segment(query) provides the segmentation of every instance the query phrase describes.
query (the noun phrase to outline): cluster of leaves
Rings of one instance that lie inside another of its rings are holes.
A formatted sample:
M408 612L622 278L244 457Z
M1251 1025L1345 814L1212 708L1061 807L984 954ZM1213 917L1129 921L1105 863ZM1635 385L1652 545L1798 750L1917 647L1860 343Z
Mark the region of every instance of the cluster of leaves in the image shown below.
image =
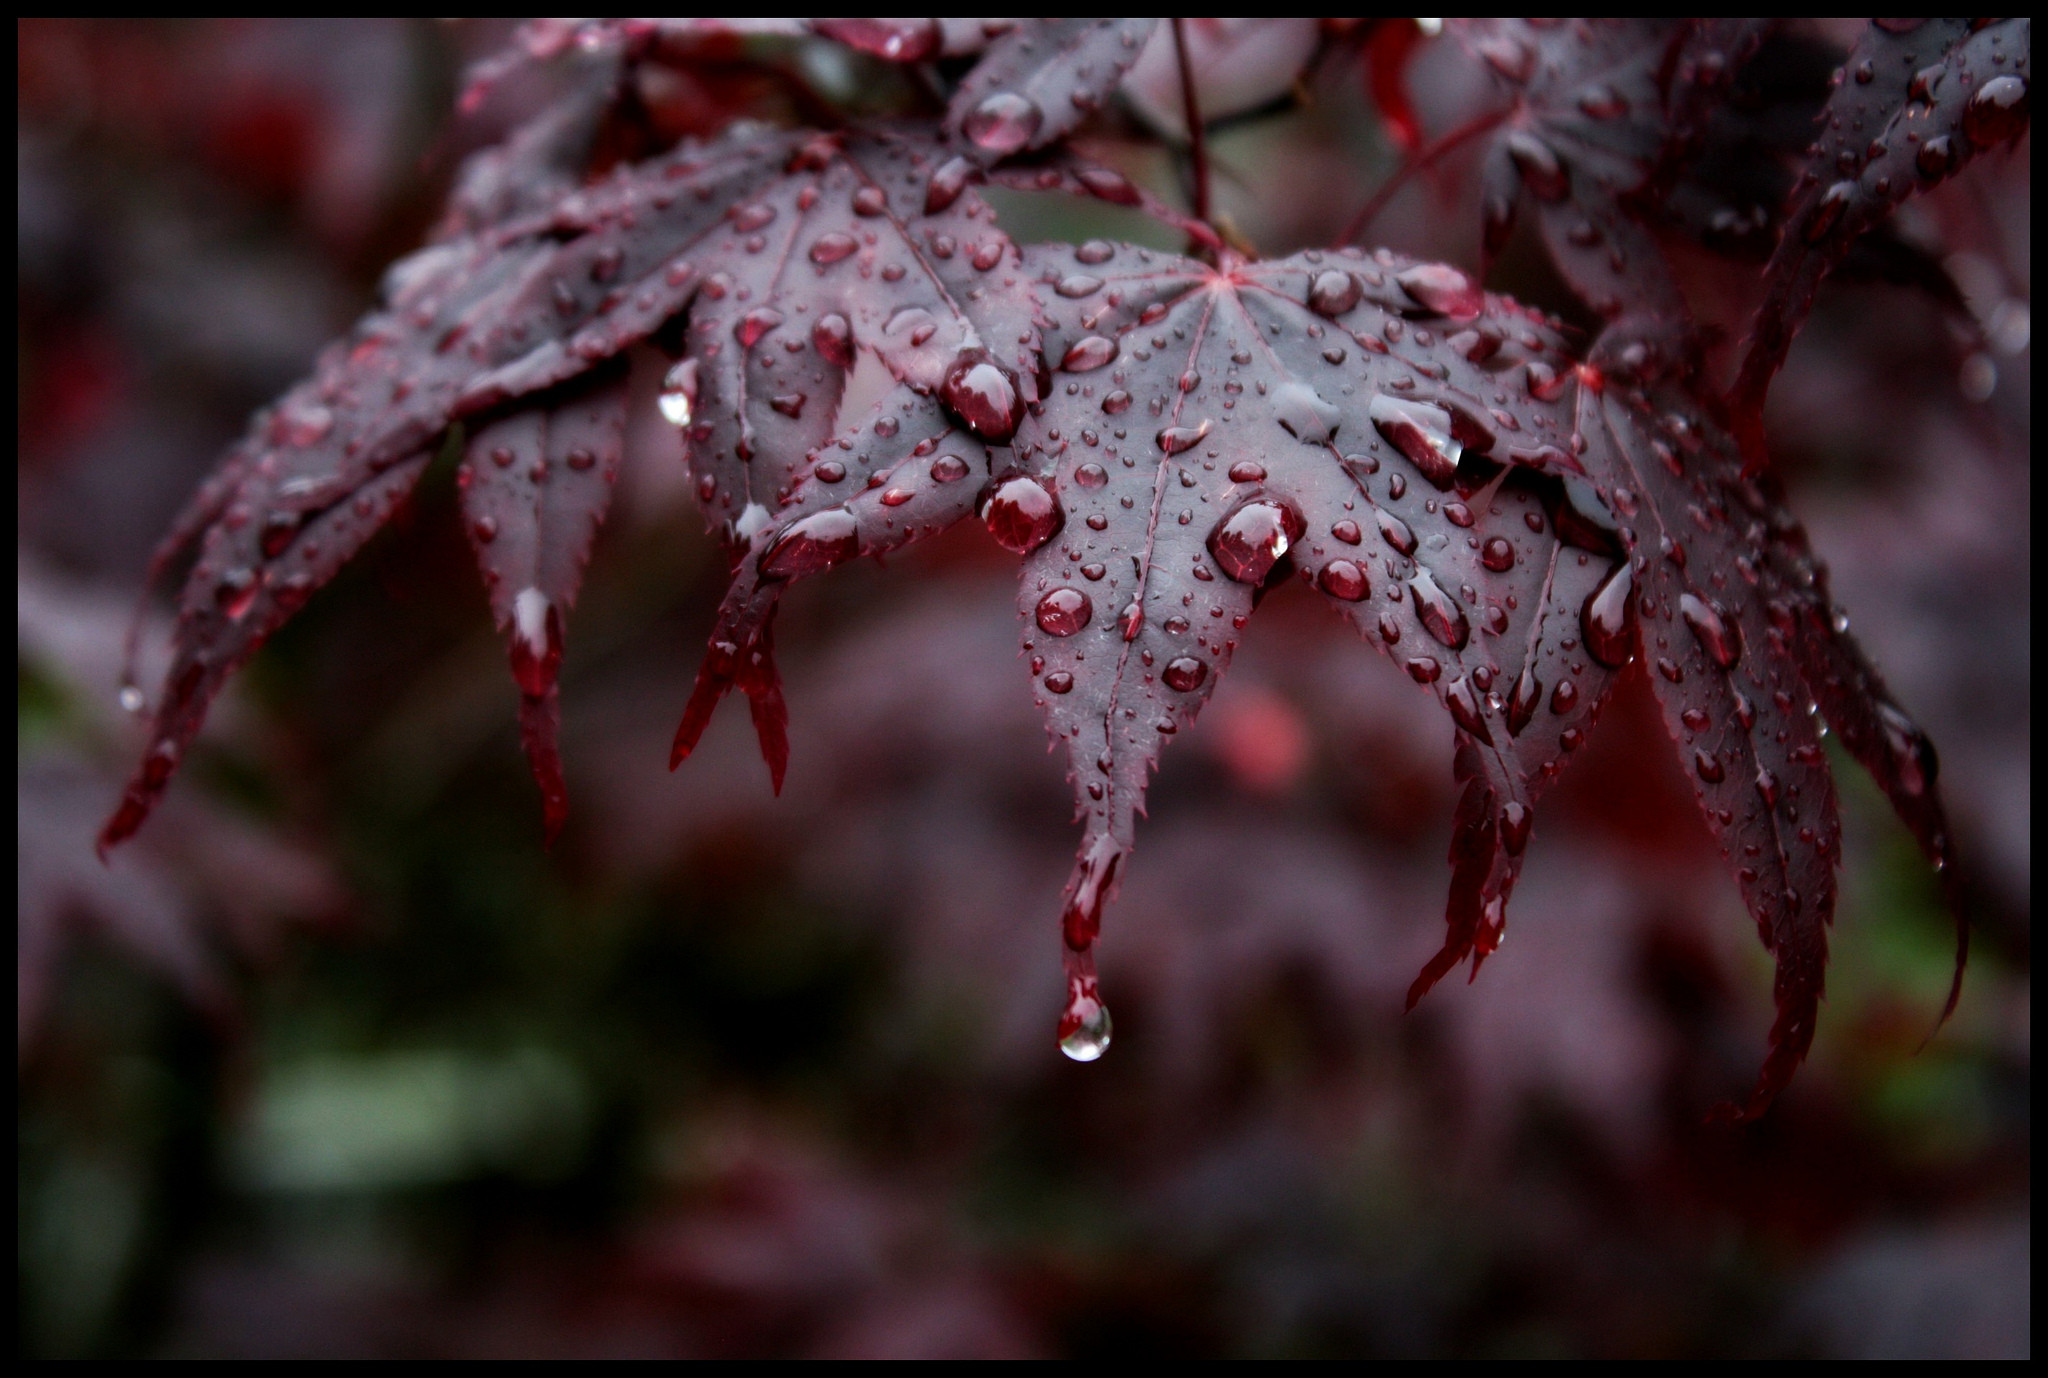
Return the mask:
M1899 201L2026 129L2029 20L1879 22L1852 51L1780 219L1741 379L1725 398L1700 376L1695 330L1658 236L1684 220L1729 123L1721 98L1764 34L1736 21L1470 21L1449 36L1503 85L1504 108L1457 138L1488 135L1483 202L1489 256L1527 201L1559 275L1608 326L1588 344L1456 268L1347 246L1258 261L1194 215L1176 213L1069 143L1107 110L1148 44L1184 44L1177 20L1054 20L582 21L537 24L476 78L469 105L522 64L581 65L558 104L466 167L435 242L390 270L381 304L254 424L158 550L159 573L194 550L151 747L101 838L104 848L135 832L161 795L223 681L396 511L452 428L461 440L461 508L522 695L521 723L552 837L567 809L555 740L564 625L623 455L629 350L659 349L670 361L659 401L732 562L732 580L674 744L680 764L729 690L744 694L777 787L788 755L772 632L777 601L792 581L914 542L974 515L1023 562L1018 609L1034 692L1066 760L1084 833L1061 916L1069 984L1061 1046L1086 1061L1109 1042L1093 950L1160 752L1212 693L1263 590L1297 574L1440 701L1458 727L1448 935L1410 995L1497 948L1539 796L1585 741L1623 668L1640 657L1708 820L1778 968L1772 1049L1743 1115L1762 1110L1811 1043L1841 847L1822 719L1878 781L1937 868L1950 862L1932 750L1849 637L1816 558L1764 472L1762 397L1823 276ZM1063 192L1141 209L1188 238L1186 257L1123 243L1016 245L999 226L981 185ZM679 136L648 114L643 76L754 65L806 125L764 124L736 100L722 127ZM808 85L789 52L830 44L907 71L927 108L889 123L861 123ZM1322 53L1366 61L1397 131L1414 125L1390 80L1414 36L1382 25L1326 30ZM1196 160L1203 120L1185 91Z

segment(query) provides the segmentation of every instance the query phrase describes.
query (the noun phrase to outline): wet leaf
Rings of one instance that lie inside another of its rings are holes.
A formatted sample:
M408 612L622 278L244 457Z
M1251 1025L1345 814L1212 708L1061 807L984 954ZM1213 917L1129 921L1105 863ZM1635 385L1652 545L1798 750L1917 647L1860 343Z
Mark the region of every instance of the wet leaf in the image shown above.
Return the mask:
M965 143L979 159L991 160L1052 145L1073 131L1104 105L1135 61L1157 20L1150 18L1026 18L1012 31L993 41L950 101L947 130Z

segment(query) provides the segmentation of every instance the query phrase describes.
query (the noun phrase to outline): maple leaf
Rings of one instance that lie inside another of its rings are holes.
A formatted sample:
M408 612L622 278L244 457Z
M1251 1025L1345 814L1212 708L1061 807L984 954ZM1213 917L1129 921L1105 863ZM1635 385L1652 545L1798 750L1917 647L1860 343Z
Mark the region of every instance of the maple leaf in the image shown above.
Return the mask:
M553 837L567 808L555 740L564 623L621 459L624 350L651 339L674 358L660 396L734 571L671 753L681 763L730 688L745 693L777 789L787 760L785 708L771 644L775 605L792 581L918 540L974 514L1023 561L1019 605L1035 695L1066 758L1083 834L1061 912L1069 991L1059 1036L1071 1057L1099 1057L1110 1037L1093 952L1164 742L1195 721L1265 588L1293 571L1430 692L1457 726L1447 936L1408 996L1497 949L1539 796L1586 739L1621 669L1639 656L1779 974L1771 1052L1741 1115L1761 1111L1807 1051L1823 980L1840 836L1815 711L1833 723L1940 867L1950 858L1930 749L1847 636L1799 527L1737 461L1734 442L1679 378L1643 388L1579 359L1555 325L1447 266L1352 249L1257 262L1059 145L1122 79L1154 21L1067 19L958 32L923 21L768 21L778 39L839 42L899 63L981 51L950 99L943 127L774 131L748 124L582 184L621 62L689 59L690 43L735 32L720 21L575 21L530 30L529 53L592 49L604 57L577 94L468 168L438 243L392 270L383 305L256 425L174 524L157 567L196 544L151 749L101 836L105 847L134 832L159 796L221 682L402 503L449 426L463 426L462 511L521 690L522 731ZM1672 138L1665 76L1747 30L1584 21L1568 28L1473 28L1473 47L1522 90L1493 159L1496 199L1530 189L1562 272L1601 312L1675 329L1685 309L1634 204ZM1018 248L972 188L980 180L1096 196L1184 228L1207 263L1107 241ZM878 385L849 413L849 377L866 359Z
M1747 351L1729 399L1740 438L1753 469L1763 463L1762 408L1768 386L1808 313L1820 283L1863 234L1910 196L1948 179L1979 154L2016 140L2029 128L2030 18L1983 21L1959 19L1873 20L1848 54L1788 208L1781 236L1766 273L1766 293L1752 320Z

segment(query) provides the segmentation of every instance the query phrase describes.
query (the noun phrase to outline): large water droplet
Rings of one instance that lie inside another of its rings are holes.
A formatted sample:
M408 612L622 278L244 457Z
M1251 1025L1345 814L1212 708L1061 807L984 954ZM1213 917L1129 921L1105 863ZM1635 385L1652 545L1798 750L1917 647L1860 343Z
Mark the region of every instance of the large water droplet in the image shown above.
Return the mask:
M1509 571L1515 563L1514 546L1504 538L1495 536L1486 540L1481 548L1480 559L1483 566L1490 571L1499 573Z
M523 694L532 697L544 696L555 680L562 656L562 628L559 613L549 598L537 588L527 587L516 595L513 607L514 636L510 648L511 667Z
M1441 407L1380 393L1373 398L1368 414L1378 433L1404 455L1438 489L1447 490L1452 486L1463 445L1454 437L1451 414Z
M1066 352L1061 363L1062 370L1076 373L1092 371L1107 365L1117 357L1120 348L1114 340L1098 335L1089 335L1075 342Z
M963 126L968 137L979 147L1000 155L1013 153L1027 145L1043 125L1043 114L1032 100L1012 92L999 92L984 99L968 116Z
M692 358L676 363L665 375L657 401L658 408L666 421L678 428L688 428L692 422L698 390L698 362Z
M844 508L833 508L801 519L784 531L761 559L761 573L765 578L795 579L818 573L855 556L859 550L858 522L853 513Z
M1311 388L1299 382L1289 381L1274 389L1268 399L1274 418L1281 427L1303 444L1324 445L1329 443L1338 427L1340 412Z
M1341 270L1331 269L1319 273L1313 280L1308 291L1307 304L1318 313L1330 317L1341 315L1356 306L1362 295L1360 284L1352 274Z
M1199 425L1191 427L1183 426L1172 426L1160 429L1156 438L1160 448L1166 455L1175 455L1192 448L1205 438L1211 427L1211 422L1205 418ZM1108 404L1105 400L1105 411Z
M855 361L855 355L851 325L845 316L835 312L820 317L812 328L812 342L822 358L841 368L851 368Z
M1007 444L1022 417L1025 405L1010 374L980 351L968 350L956 360L946 376L940 393L943 403L976 435L993 444Z
M1596 661L1613 669L1627 664L1634 654L1633 574L1627 561L1617 564L1587 600L1582 610L1581 621L1586 648Z
M1048 592L1038 603L1035 613L1036 624L1049 635L1061 637L1071 636L1086 627L1092 618L1092 602L1085 593L1070 587L1059 587Z
M1366 572L1354 561L1339 559L1329 562L1317 575L1317 586L1327 594L1342 601L1359 602L1371 593Z
M928 184L925 205L926 215L936 215L949 208L959 197L970 181L979 175L979 169L965 157L954 157L935 170Z
M1002 481L982 500L980 514L990 533L999 545L1019 555L1027 555L1041 546L1061 529L1063 517L1060 507L1053 495L1037 481L1027 476L1017 475Z
M1484 293L1477 283L1463 272L1446 264L1423 263L1411 266L1398 274L1394 280L1410 297L1429 312L1459 320L1466 320L1478 315L1484 307Z
M769 307L758 307L744 314L734 327L734 335L743 349L750 349L764 336L783 322L784 318L781 312Z
M1454 650L1464 647L1470 638L1469 622L1456 600L1441 587L1426 570L1418 567L1409 582L1409 589L1416 612L1426 629L1440 644Z
M1681 616L1701 646L1715 663L1724 669L1734 666L1740 658L1742 646L1738 624L1722 615L1714 606L1689 593L1681 596L1680 603Z
M1532 668L1525 668L1517 678L1507 706L1507 724L1511 735L1519 735L1531 720L1541 703L1543 686Z
M1417 538L1407 523L1391 512L1381 509L1376 509L1377 522L1383 538L1390 547L1403 556L1413 556L1418 546Z
M1502 806L1499 817L1499 828L1503 846L1510 855L1520 855L1525 851L1533 825L1533 811L1525 804L1519 801L1512 800Z
M1208 672L1208 665L1198 658L1183 656L1170 661L1162 670L1162 679L1168 687L1180 692L1191 692L1197 689L1205 682Z
M858 242L852 235L841 232L829 232L813 243L809 251L809 257L813 263L823 266L838 263L858 251Z
M296 537L303 519L301 513L279 510L267 514L259 531L259 547L265 559L276 559L288 549Z
M1302 535L1306 526L1294 509L1268 499L1245 504L1218 526L1210 538L1209 548L1219 567L1227 576L1239 582L1256 585L1263 580L1275 564Z
M1723 765L1717 757L1703 749L1695 751L1694 762L1695 772L1701 780L1709 784L1718 784L1726 777Z
M2006 73L1985 82L1969 99L1963 111L1962 130L1972 144L1981 149L1987 149L2000 142L2016 137L2027 128L2029 116L2029 90L2027 78Z
M1462 730L1480 742L1491 745L1492 739L1478 694L1471 685L1467 676L1462 676L1445 685L1444 700L1454 720Z

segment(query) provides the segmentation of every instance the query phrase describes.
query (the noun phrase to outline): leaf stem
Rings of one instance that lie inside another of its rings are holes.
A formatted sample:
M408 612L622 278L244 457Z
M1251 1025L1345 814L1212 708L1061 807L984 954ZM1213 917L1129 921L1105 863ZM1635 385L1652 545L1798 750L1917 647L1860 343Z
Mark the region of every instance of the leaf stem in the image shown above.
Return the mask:
M1497 126L1507 117L1509 110L1503 109L1479 117L1450 131L1412 157L1382 185L1352 219L1339 238L1337 248L1354 243L1412 177L1464 142Z
M1192 211L1197 219L1208 221L1210 200L1209 173L1204 133L1182 18L1176 17L1171 20L1182 95L1184 119L1189 133L1193 180Z

